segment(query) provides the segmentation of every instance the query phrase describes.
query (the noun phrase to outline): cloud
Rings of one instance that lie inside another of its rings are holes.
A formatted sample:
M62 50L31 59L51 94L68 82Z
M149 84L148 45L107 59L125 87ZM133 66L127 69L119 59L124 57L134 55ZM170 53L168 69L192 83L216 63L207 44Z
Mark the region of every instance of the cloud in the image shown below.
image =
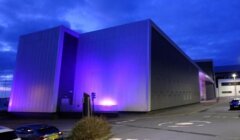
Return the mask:
M153 19L160 28L181 48L193 59L209 58L213 58L218 65L235 64L239 64L239 58L237 49L238 38L240 34L240 0L234 0L229 1L225 0L183 0L179 1L173 0L115 0L70 0L66 1L58 0L26 0L22 1L14 0L0 0L0 69L14 67L15 58L17 47L18 39L20 35L60 25L61 24L71 28L80 32L86 32L135 21L149 18Z
M0 64L0 71L7 70L9 70L14 69L15 65L15 63L16 53L12 52L0 52L0 61L1 59Z
M16 52L16 49L12 49L14 48L7 43L5 42L0 42L0 52Z

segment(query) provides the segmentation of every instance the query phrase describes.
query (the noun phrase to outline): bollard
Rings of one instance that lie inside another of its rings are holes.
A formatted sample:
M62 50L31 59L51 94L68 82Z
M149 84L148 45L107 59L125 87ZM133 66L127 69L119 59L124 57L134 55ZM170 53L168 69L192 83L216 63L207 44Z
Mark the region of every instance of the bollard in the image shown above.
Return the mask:
M90 96L86 93L84 93L83 98L83 104L82 113L83 117L90 117L92 114L91 109L91 105Z

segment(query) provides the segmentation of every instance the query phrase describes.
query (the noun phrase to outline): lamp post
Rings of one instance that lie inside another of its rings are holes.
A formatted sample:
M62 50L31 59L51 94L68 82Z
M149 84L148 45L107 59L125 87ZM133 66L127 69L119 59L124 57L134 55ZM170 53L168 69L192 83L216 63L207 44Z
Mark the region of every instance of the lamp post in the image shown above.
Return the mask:
M236 84L236 80L237 74L235 73L233 73L232 76L234 80L234 87L235 93L235 97L237 97Z

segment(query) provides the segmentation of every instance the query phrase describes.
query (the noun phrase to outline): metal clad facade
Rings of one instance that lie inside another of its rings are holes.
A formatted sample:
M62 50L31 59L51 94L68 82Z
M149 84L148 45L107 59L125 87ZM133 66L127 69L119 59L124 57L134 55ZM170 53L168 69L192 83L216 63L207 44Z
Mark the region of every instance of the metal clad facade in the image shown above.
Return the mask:
M12 112L56 112L57 97L57 92L54 92L55 82L55 74L58 54L59 48L59 35L60 31L58 27L51 29L26 35L25 36L21 36L18 49L16 69L15 70L14 78L9 106L9 111Z
M178 49L172 43L163 33L156 29L149 19L148 20L132 23L79 35L65 28L60 27L38 32L23 36L20 39L17 57L17 63L14 76L9 107L9 112L42 112L49 113L57 111L57 100L58 102L58 111L75 112L82 111L83 93L96 93L95 108L98 111L137 111L142 112L181 105L199 102L200 98L198 67L190 60Z
M152 28L151 41L151 110L153 110L170 107L193 103L199 102L199 88L198 69L180 52L162 35L154 28Z
M148 59L149 41L149 21L145 21L119 26L111 28L93 32L80 35L78 52L76 76L74 102L76 109L81 109L82 97L83 91L88 93L95 92L96 94L95 105L115 111L148 111L149 104L148 101L148 85L149 63ZM116 106L111 109L111 105Z

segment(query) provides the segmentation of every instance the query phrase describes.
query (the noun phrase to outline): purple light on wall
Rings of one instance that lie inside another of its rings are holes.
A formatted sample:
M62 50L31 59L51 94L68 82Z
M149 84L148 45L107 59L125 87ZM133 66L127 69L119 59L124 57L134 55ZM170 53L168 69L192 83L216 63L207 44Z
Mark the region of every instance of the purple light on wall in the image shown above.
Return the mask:
M58 81L55 81L56 74L55 72L57 68L56 64L58 60L59 45L60 27L54 28L21 36L20 38L17 56L16 61L16 65L11 93L8 111L11 112L56 112L57 92L54 91L55 83Z
M201 100L205 100L206 98L206 83L205 85L206 79L206 74L202 72L199 72L199 80L200 94L200 98Z
M149 21L144 21L136 23L124 25L80 35L77 60L74 99L74 106L81 108L82 94L85 92L89 93L94 92L96 93L95 103L98 109L107 109L110 111L148 111L150 103L149 102L149 70L150 65L149 54L149 40L150 26Z
M105 99L101 101L100 101L99 105L106 106L114 106L118 104L113 100L109 99Z

